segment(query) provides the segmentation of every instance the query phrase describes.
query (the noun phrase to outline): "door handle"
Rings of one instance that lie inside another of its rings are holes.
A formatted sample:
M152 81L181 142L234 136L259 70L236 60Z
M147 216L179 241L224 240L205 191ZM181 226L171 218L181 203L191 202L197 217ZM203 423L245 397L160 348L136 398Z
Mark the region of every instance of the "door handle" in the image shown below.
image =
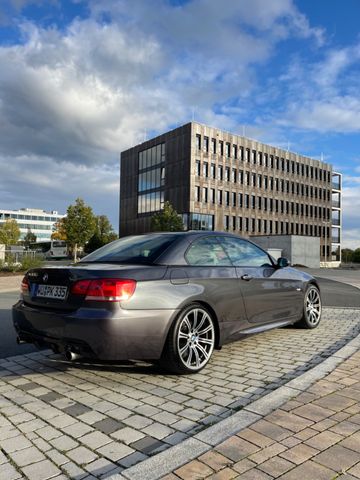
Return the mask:
M253 279L253 277L252 276L248 274L245 274L241 276L241 279L247 281L249 281Z

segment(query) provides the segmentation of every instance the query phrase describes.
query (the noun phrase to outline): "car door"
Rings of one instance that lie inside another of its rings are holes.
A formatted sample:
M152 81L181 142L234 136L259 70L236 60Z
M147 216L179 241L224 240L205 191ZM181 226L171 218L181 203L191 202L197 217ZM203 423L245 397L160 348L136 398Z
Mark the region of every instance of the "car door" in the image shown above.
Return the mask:
M222 235L219 240L236 269L238 280L243 296L247 318L250 323L264 324L270 322L289 320L299 316L302 307L303 297L301 280L294 279L290 269L277 267L266 252L254 244L244 239Z
M220 330L222 338L228 338L238 326L240 324L246 322L246 314L242 296L236 271L225 251L215 235L209 235L198 238L190 244L186 252L185 257L187 264L186 270L190 282L194 283L202 288L202 294L199 299L207 302L213 307L221 324Z

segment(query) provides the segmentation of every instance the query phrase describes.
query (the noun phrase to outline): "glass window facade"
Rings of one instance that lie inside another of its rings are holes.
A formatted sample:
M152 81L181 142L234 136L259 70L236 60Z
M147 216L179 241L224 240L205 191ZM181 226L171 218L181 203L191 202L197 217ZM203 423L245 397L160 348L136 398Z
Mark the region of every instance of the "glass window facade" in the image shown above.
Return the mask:
M138 187L138 215L161 210L163 208L164 200L165 170L165 143L161 143L146 150L139 152L139 156L138 160L139 164Z

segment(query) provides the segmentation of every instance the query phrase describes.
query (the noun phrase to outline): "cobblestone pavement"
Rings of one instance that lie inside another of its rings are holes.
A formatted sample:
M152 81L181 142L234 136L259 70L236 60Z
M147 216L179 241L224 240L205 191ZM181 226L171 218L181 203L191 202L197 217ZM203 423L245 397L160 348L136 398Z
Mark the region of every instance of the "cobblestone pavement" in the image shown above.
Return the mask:
M105 478L173 445L232 414L236 410L273 390L317 364L343 346L360 331L360 310L326 308L320 326L313 331L285 328L269 331L226 346L219 352L215 352L210 365L199 374L184 376L166 375L155 367L147 364L128 365L108 364L104 365L70 364L48 351L8 358L0 361L0 479L10 480L20 478L39 480L50 478Z
M357 352L348 360L343 363L330 374L281 407L249 427L240 431L197 459L192 461L178 469L172 474L165 476L162 480L196 479L229 480L234 478L244 480L270 480L274 478L284 480L332 480L336 479L355 480L360 478L360 352Z

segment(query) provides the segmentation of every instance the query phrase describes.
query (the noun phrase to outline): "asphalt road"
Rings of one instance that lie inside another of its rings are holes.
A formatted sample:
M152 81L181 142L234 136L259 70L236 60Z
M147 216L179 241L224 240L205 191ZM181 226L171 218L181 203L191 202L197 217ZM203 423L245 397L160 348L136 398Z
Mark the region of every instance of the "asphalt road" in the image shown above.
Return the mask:
M37 350L34 346L25 344L21 345L17 345L15 331L12 324L11 315L11 307L18 299L18 292L8 293L0 293L0 358L4 358L10 356L23 354L32 352ZM359 289L346 284L331 280L322 278L317 278L321 289L322 298L324 306L349 307L360 307L360 293Z

